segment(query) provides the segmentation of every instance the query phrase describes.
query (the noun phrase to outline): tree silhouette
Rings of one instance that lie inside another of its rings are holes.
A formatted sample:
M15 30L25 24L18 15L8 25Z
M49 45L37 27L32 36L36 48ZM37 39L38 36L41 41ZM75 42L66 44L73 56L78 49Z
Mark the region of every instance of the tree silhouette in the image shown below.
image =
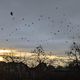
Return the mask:
M19 56L15 56L15 54L11 49L11 52L9 53L5 53L7 54L3 56L4 60L7 62L24 62L24 59L26 61L24 57L21 57L21 55Z
M7 53L7 55L4 55L3 58L8 62L15 62L14 55L13 57L14 53L12 50L11 53Z
M36 53L37 55L37 61L40 63L44 62L46 58L46 57L43 47L40 45L36 47L33 51L33 53ZM44 59L41 59L41 55L43 58Z
M69 51L65 53L69 56L70 60L73 60L75 66L76 65L78 67L79 67L80 55L80 45L79 45L75 42L74 41L70 48L70 51Z

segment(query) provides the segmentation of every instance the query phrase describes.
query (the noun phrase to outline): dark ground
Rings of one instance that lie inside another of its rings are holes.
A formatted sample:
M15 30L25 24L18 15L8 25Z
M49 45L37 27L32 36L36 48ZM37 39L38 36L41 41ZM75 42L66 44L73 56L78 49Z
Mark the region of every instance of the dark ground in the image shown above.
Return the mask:
M80 69L75 66L76 67L64 67L66 68L58 67L56 68L52 66L48 66L44 63L40 63L39 65L34 68L29 68L28 66L21 62L20 63L14 62L7 62L9 63L4 62L0 62L0 80L80 80Z

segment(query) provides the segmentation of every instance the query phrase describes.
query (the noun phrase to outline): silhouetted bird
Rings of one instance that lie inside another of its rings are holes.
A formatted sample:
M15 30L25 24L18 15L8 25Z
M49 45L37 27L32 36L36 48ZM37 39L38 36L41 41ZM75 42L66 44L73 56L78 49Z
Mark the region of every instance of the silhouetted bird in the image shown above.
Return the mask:
M8 39L5 40L8 41Z
M16 32L18 30L16 27Z
M60 32L59 29L58 32Z
M11 36L11 34L8 35Z
M21 19L24 20L24 18Z
M33 21L32 24L34 24Z
M65 41L65 43L68 43L68 41Z
M58 8L59 7L56 7L56 11Z
M56 33L53 34L56 35Z
M43 17L43 15L40 15L40 17Z
M21 40L25 39L23 38L22 36Z
M51 32L50 32L51 34L53 33Z
M40 21L40 18L37 20Z
M13 12L10 12L10 15L13 16Z
M66 26L69 27L69 25Z
M27 24L24 25L27 26Z
M49 20L51 17L48 17Z
M3 28L0 29L3 30Z
M27 26L30 27L30 25Z

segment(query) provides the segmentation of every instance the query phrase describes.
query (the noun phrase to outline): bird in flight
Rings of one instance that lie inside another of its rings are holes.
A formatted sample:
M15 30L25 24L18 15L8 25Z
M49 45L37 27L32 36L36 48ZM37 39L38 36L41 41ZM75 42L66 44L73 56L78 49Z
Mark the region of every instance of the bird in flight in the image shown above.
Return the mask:
M13 16L13 12L11 10L10 15Z

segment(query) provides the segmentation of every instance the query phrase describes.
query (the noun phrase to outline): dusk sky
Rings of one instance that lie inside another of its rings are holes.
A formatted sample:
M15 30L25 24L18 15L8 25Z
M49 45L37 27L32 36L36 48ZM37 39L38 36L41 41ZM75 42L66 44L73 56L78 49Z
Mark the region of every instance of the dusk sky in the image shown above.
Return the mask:
M68 49L70 45L71 45L73 41L79 42L80 38L80 0L0 0L0 47L2 48L6 47L7 48L20 48L29 49L33 49L37 46L41 44L45 50L52 50L59 51L60 53Z

